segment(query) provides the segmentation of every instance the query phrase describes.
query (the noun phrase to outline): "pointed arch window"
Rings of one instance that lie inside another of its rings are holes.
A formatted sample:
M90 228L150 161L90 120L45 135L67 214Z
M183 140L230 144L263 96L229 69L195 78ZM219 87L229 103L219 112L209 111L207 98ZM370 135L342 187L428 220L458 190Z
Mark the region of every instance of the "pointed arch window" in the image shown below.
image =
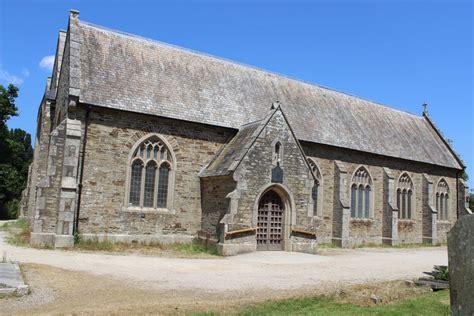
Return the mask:
M351 216L355 218L370 218L372 213L373 198L372 189L372 180L370 175L368 171L365 167L360 167L354 174L352 178L351 193Z
M131 158L128 179L128 188L127 207L154 209L168 209L171 207L172 197L171 193L173 186L173 168L174 164L173 155L169 148L161 138L153 134L135 146Z
M450 207L449 201L450 190L448 185L445 179L443 178L441 179L440 179L436 188L436 201L435 205L438 212L438 218L441 220L447 220L449 219L449 215Z
M322 182L322 175L320 170L316 163L312 158L308 158L308 162L311 172L315 179L311 192L312 207L311 214L313 216L322 216L322 189L323 191Z
M408 173L405 172L400 175L398 182L397 193L397 207L399 211L399 219L411 219L414 213L412 208L413 204L413 193L414 189L413 182L411 178Z
M272 160L272 164L276 166L276 165L280 165L281 167L283 155L283 147L280 141L277 141L274 145L273 149Z

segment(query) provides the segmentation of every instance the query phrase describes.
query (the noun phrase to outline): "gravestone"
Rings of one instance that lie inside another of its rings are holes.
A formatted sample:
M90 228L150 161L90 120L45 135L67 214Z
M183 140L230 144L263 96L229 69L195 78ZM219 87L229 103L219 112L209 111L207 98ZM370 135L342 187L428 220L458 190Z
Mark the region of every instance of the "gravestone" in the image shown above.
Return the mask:
M450 283L450 295L452 315L474 315L474 215L467 215L458 219L455 225L449 233L448 240L449 271Z

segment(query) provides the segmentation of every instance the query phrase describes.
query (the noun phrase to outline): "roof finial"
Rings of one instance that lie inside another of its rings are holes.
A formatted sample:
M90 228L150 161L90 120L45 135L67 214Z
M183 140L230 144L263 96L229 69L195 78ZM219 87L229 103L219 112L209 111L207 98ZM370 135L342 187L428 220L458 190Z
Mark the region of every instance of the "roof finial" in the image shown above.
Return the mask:
M273 103L272 101L271 110L273 110L279 107L280 106L280 102L277 100L276 99Z
M79 16L79 11L75 9L71 9L70 12L70 18L78 18Z
M422 105L423 107L423 115L427 115L428 113L428 105L425 101Z

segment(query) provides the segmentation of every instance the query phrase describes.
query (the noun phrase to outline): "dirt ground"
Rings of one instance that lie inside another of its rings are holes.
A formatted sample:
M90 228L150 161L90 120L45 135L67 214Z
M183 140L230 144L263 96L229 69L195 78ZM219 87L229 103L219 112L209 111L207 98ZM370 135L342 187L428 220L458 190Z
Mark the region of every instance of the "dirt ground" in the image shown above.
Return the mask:
M114 254L22 248L6 244L0 236L0 253L6 252L8 259L23 263L25 277L33 292L24 298L0 299L0 314L64 314L79 313L102 314L178 314L198 310L230 310L243 304L306 295L331 295L344 292L343 298L362 305L367 304L371 292L376 291L388 298L396 299L405 296L383 286L372 285L378 281L389 285L391 281L411 279L421 276L423 271L430 271L433 265L447 265L447 252L445 247L398 249L389 248L341 249L324 249L322 255L282 252L260 252L225 258L201 259L168 258L130 254Z
M375 294L383 298L382 304L392 303L428 292L428 288L407 287L403 281L396 281L337 287L332 286L316 289L304 289L280 291L268 291L264 293L253 290L238 292L209 292L184 290L180 291L154 290L147 290L139 288L134 284L124 283L109 277L102 276L98 277L84 272L69 271L44 265L34 264L23 265L24 276L31 287L30 295L20 298L5 298L0 301L0 314L8 315L13 313L19 315L44 314L127 314L189 314L196 311L208 311L213 310L230 311L247 304L292 297L307 296L324 296L334 298L342 303L350 303L362 306L373 306L370 295Z
M105 276L98 276L83 272L69 271L45 265L28 264L23 266L24 275L31 287L31 294L21 298L8 298L0 300L0 314L8 315L13 313L20 315L43 314L140 314L184 314L189 311L224 309L254 301L251 293L223 293L219 294L185 290L180 291L156 290L146 290L129 283L121 281ZM273 296L276 298L289 296L281 294Z

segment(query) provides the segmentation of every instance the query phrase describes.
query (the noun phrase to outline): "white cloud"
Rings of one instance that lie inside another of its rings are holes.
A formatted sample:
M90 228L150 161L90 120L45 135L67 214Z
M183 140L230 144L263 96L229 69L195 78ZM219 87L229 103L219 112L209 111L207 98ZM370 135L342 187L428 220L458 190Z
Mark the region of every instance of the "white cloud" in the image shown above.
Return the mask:
M52 71L54 65L54 61L55 57L54 55L50 55L42 58L39 64L40 67L46 70Z
M4 70L0 68L0 81L6 82L8 84L21 85L23 82L24 81L21 77L13 75Z

